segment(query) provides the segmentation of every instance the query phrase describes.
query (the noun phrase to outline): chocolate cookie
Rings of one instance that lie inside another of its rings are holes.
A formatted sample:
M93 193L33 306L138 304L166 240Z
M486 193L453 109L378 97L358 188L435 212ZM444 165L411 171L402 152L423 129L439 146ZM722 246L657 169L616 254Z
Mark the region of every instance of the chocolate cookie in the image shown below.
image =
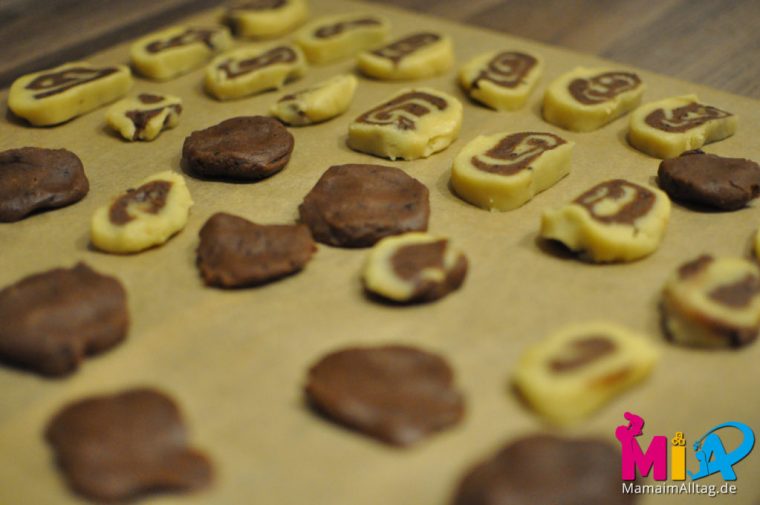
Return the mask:
M82 262L70 269L60 268L29 276L0 291L0 359L28 368L45 375L63 375L75 371L86 355L96 354L112 348L125 338L129 321L125 290L117 279L97 273Z
M620 454L613 446L604 441L591 439L566 439L548 435L532 435L507 445L492 457L472 468L462 480L451 503L457 505L625 505L635 503L636 495L622 493L620 487Z
M0 222L12 222L20 220L37 210L59 208L79 201L88 193L89 185L82 163L74 153L64 149L48 149L32 147L26 147L0 152Z
M182 156L184 165L189 172L199 176L211 178L225 178L249 180L259 180L270 176L282 170L288 162L294 145L294 138L281 123L273 118L261 116L249 116L232 118L210 127L193 133L185 139Z
M212 465L203 453L188 447L188 435L178 407L167 395L153 389L133 389L114 395L90 397L68 405L55 415L46 430L46 437L55 452L58 463L73 490L89 499L105 502L126 500L148 492L193 490L207 486L212 480Z
M760 165L752 160L737 158L728 158L706 153L700 150L685 151L680 156L662 161L658 171L658 182L661 188L667 192L669 196L675 200L705 205L723 210L735 210L746 206L748 202L760 195Z
M310 369L305 391L308 399L321 412L340 423L393 445L406 446L416 443L434 432L453 426L461 420L465 409L462 395L454 389L452 370L442 357L414 348L403 346L386 346L371 348L349 348L327 355Z
M423 231L427 229L429 214L429 191L424 185L397 168L376 165L354 164L331 166L306 196L299 209L301 221L307 225L318 242L341 247L368 247L384 237L411 231Z
M303 225L260 225L236 216L224 213L216 213L206 222L200 231L200 244L197 251L197 264L205 283L210 286L230 288L262 284L300 271L311 258L316 248L308 228Z

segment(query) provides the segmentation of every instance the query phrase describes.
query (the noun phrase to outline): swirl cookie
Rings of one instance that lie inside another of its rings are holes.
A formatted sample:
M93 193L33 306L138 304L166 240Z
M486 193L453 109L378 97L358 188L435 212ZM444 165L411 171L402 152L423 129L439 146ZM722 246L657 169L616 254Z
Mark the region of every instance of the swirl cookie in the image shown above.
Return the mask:
M322 17L310 23L299 32L296 37L296 42L304 52L309 62L317 64L322 64L350 57L366 50L375 48L383 44L387 38L390 31L390 24L386 18L377 15L361 14L346 14Z
M119 132L124 139L131 141L143 140L150 141L158 137L162 130L173 128L178 124L180 115L182 111L182 100L178 97L170 95L163 95L151 93L142 93L136 97L119 101L110 108L107 114L107 121L110 127Z
M536 85L542 73L543 67L543 61L535 56L526 53L514 51L489 52L488 53L477 56L462 67L459 74L459 80L462 87L471 98L494 109L504 111L512 111L521 108Z
M270 113L288 125L299 126L304 126L326 121L344 113L352 102L357 84L357 79L352 75L344 74L319 83L310 88L283 96L270 108Z
M604 322L592 322L568 326L528 349L519 360L513 378L513 384L523 399L538 413L556 424L566 424L582 420L624 391L647 377L658 360L660 353L647 337L636 334L621 326Z
M184 228L188 218L189 210L193 203L183 177L170 171L165 171L146 178L139 187L129 190L113 199L111 203L96 210L91 222L91 241L94 246L103 251L114 253L132 253L165 243L170 238Z
M218 99L222 100L239 98L254 94L270 89L277 89L283 86L286 81L301 77L306 72L306 64L302 52L295 46L287 44L262 47L248 47L235 50L224 54L216 58L208 65L205 75L205 87L208 92Z
M629 143L638 150L658 158L673 158L688 150L698 149L705 144L721 140L734 134L737 127L737 119L735 115L711 106L699 103L696 95L685 95L646 104L639 107L631 114L628 136Z
M71 62L52 69L25 75L15 80L11 86L8 96L8 107L17 116L25 119L35 126L47 126L59 124L109 103L125 95L134 83L129 68L124 65L97 67L85 62Z
M227 10L224 17L224 21L231 26L235 35L246 38L273 38L287 34L300 25L307 19L309 11L307 0L242 0L231 5Z
M540 192L552 186L569 173L571 155L574 144L550 133L540 132L521 132L517 133L502 133L486 136L479 136L468 143L455 158L452 168L451 185L458 196L472 204L485 209L505 211L520 207Z
M707 255L703 255L677 268L666 283L662 295L662 320L665 333L674 343L689 346L712 348L737 348L754 342L760 327L760 270L756 264L741 258L717 258Z
M427 157L448 147L458 136L462 122L462 105L457 99L450 95L431 88L403 89L385 102L359 116L349 126L347 145L354 150L394 160L399 159L412 160Z
M543 109L543 116L546 121L571 131L586 132L595 130L626 114L639 105L645 86L637 74L613 69L579 67L561 76L550 84L544 96Z
M451 39L447 36L436 33L426 32L421 32L404 37L378 49L361 53L358 57L357 64L360 71L367 75L378 79L394 80L419 79L434 76L445 72L452 66L454 58Z
M650 255L659 245L665 232L669 218L671 205L667 195L658 189L645 187L622 179L616 179L603 182L593 187L562 208L545 210L542 215L540 236L544 238L558 241L588 260L595 262L632 261Z
M425 302L440 299L461 286L467 273L468 263L465 255L452 246L448 239L418 232L413 232L382 239L371 250L366 260L362 276L363 284L368 292L389 300L400 303Z
M232 45L232 39L228 29L220 26L212 27L192 27L177 26L152 33L139 39L130 48L130 58L133 66L142 76L161 81L168 80L193 70L203 65L215 54L225 50Z

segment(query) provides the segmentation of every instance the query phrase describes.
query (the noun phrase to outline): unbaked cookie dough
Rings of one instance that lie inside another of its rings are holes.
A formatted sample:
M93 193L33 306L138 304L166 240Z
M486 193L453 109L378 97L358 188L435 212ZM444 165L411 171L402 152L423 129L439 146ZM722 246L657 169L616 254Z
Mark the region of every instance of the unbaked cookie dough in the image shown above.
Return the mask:
M427 157L448 147L458 136L462 122L462 104L452 96L437 90L425 87L413 89L403 89L382 104L366 112L357 118L349 125L348 146L355 150L394 160L399 159L411 160Z
M288 33L301 24L307 19L309 12L307 0L243 0L232 4L227 10L224 17L224 21L231 26L236 36L255 39L279 37Z
M544 96L543 109L543 116L546 121L571 131L586 132L596 130L627 113L639 105L645 86L637 74L613 69L579 67L557 78L550 84Z
M344 113L352 102L357 84L357 79L352 74L342 74L317 84L310 88L283 96L276 103L271 106L270 113L288 125L303 126L326 121Z
M461 68L459 75L460 84L471 98L494 109L502 111L512 111L521 108L536 85L543 71L543 61L536 56L522 52L514 51L497 51L479 55L471 60Z
M164 243L175 234L184 228L188 218L189 210L193 203L183 177L171 171L165 171L146 178L138 188L128 190L114 199L111 203L96 210L91 223L91 240L93 245L103 251L114 253L133 253Z
M207 91L220 100L239 98L258 93L265 90L281 88L287 81L301 77L306 72L306 62L300 49L294 45L286 44L277 45L246 47L231 51L217 57L208 66L205 73L205 86Z
M381 16L366 14L345 14L341 15L322 17L310 23L300 31L296 37L297 44L301 47L310 63L321 64L346 58L366 50L376 48L385 42L390 31L390 24L388 20Z
M15 115L25 119L35 126L45 126L56 125L93 110L124 96L133 85L133 80L129 68L124 65L98 67L85 62L71 62L51 69L22 76L13 82L8 95L8 107Z
M721 140L734 134L737 127L737 117L733 114L708 105L700 104L696 95L686 95L665 99L640 106L631 114L628 138L631 145L642 152L658 158L673 158L686 151L700 148L705 144Z
M151 93L143 93L135 97L119 101L110 108L107 114L107 122L112 128L120 133L123 138L130 141L141 140L150 141L158 137L162 130L173 128L178 124L180 115L182 111L182 100L177 96Z
M465 255L451 245L448 239L420 232L412 232L396 236L384 238L374 246L367 257L362 276L364 287L369 292L389 300L402 303L438 300L461 286L466 275L468 264Z
M660 352L649 339L616 324L601 321L569 325L528 349L519 360L512 380L521 397L538 413L556 424L566 424L582 420L625 390L647 377L660 357Z
M452 169L451 184L457 195L472 204L485 209L504 211L514 209L523 205L540 192L552 186L569 173L571 155L575 142L565 140L551 133L541 132L520 132L518 133L502 133L478 137L468 143L455 158Z
M222 26L208 27L192 27L177 26L152 33L139 39L131 46L130 55L132 65L142 76L161 81L168 80L193 70L203 65L215 54L225 50L232 45L232 39L228 29Z
M451 40L448 36L430 32L421 32L404 37L376 50L364 52L358 56L357 63L359 70L370 77L386 80L397 80L420 79L437 75L446 71L452 66L454 58Z
M740 347L751 343L756 339L760 323L760 270L756 264L743 258L715 258L709 255L703 255L677 268L666 283L662 297L662 320L665 333L674 343L688 346L712 348Z
M632 261L651 254L659 245L665 232L669 218L671 205L668 196L658 189L645 187L622 179L616 179L603 182L593 187L562 208L545 210L542 216L540 235L546 239L556 240L594 262Z

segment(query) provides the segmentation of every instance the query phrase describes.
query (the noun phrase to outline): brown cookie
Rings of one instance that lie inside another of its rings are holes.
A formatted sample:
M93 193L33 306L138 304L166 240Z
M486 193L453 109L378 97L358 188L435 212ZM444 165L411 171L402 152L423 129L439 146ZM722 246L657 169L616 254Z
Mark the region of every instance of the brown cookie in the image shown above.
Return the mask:
M211 127L193 133L185 139L182 156L184 165L189 172L202 177L259 180L270 176L282 170L288 162L294 145L294 138L281 123L273 118L261 116L248 116L231 118Z
M212 468L209 460L203 453L188 447L188 435L178 407L170 397L154 389L133 389L114 395L90 397L68 405L56 414L47 427L46 436L54 451L59 465L72 489L87 498L101 502L110 502L130 499L149 492L195 490L209 485L212 479Z
M620 452L610 444L602 440L586 439L567 439L549 435L532 435L509 444L493 456L472 468L461 481L452 501L452 505L625 505L635 503L636 495L621 493L620 462Z
M48 149L32 147L25 147L0 152L0 222L12 222L20 220L37 210L54 209L74 203L84 198L90 188L81 160L73 153L64 149Z
M429 214L429 191L424 185L398 168L375 165L355 164L331 166L306 196L299 209L301 221L310 228L315 239L319 242L340 247L368 247L384 237L411 231L423 231L427 229Z
M751 160L739 158L728 158L706 153L700 150L685 151L680 156L662 161L658 171L658 184L674 200L705 205L723 210L736 210L745 206L760 194L760 165Z
M70 269L60 268L29 276L0 291L0 359L28 368L45 375L64 375L76 370L85 357L105 351L115 346L125 338L129 322L126 293L120 282L115 278L99 274L82 262Z
M457 424L464 415L464 403L462 395L453 387L453 371L442 357L414 348L403 346L386 346L370 348L349 348L329 354L323 358L309 370L305 392L312 405L327 416L342 424L393 445L406 446L413 444L433 433Z
M236 216L224 213L217 213L208 219L200 231L200 244L197 251L197 264L206 285L228 288L242 287L262 284L300 271L311 258L316 248L308 228L304 225L260 225Z

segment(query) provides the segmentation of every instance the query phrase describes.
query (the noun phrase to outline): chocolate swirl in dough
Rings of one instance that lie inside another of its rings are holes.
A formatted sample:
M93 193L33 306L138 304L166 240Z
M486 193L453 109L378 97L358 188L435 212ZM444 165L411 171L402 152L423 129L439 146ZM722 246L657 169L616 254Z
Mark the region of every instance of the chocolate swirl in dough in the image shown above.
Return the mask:
M556 357L547 363L548 367L554 372L559 373L567 373L600 359L612 353L616 350L617 346L614 341L603 335L592 335L570 342L564 349L565 355Z
M641 84L641 80L636 74L627 72L605 72L589 78L581 79L575 79L568 85L568 90L573 97L579 102L586 105L591 105L606 102L625 92L635 89Z
M123 225L133 220L135 218L127 211L131 204L141 204L142 210L156 215L166 204L167 197L172 185L170 181L156 180L143 185L136 189L129 189L126 194L118 198L111 206L109 212L109 220L116 225Z
M363 18L349 21L344 21L337 23L320 27L314 31L314 37L322 39L330 38L341 34L346 31L364 26L380 25L381 23L378 19L372 18Z
M367 112L358 117L356 121L360 123L383 125L393 125L400 130L416 130L416 119L432 112L431 106L441 111L445 110L448 105L446 99L426 93L413 91L402 95Z
M490 60L486 69L482 70L472 83L472 88L478 88L481 81L489 81L501 87L508 88L513 88L519 85L530 71L534 68L537 63L536 58L524 53L507 51L499 53Z
M509 135L503 138L497 145L480 155L473 156L471 160L472 165L483 171L501 175L512 175L526 168L543 153L567 142L554 134L547 133L523 132Z
M694 102L671 110L658 109L650 113L645 119L646 124L654 128L667 132L684 132L701 125L712 120L728 117L732 115L731 113L709 106Z
M292 48L284 46L278 46L264 53L252 58L238 61L229 59L217 67L226 74L227 78L232 79L257 70L280 63L288 63L296 61L297 57L295 52Z
M427 32L423 32L408 36L372 52L374 55L391 60L396 65L407 56L424 47L434 43L441 39L439 35Z
M94 68L74 67L61 71L42 74L38 76L28 84L26 85L26 89L41 92L34 94L34 99L41 99L64 92L70 89L102 78L117 72L118 69L114 67L109 67L98 69Z
M748 274L743 278L730 284L719 286L714 289L707 295L713 300L723 305L730 307L739 309L748 306L756 295L760 292L760 279L754 275Z
M602 223L631 224L648 213L655 203L656 197L653 192L643 187L621 179L617 179L598 184L575 199L573 203L579 204L588 210L591 217Z
M145 50L150 53L158 53L173 48L190 45L198 42L202 42L210 49L215 49L214 45L211 39L217 32L218 30L193 28L188 28L187 30L175 36L162 40L155 40L146 45Z

